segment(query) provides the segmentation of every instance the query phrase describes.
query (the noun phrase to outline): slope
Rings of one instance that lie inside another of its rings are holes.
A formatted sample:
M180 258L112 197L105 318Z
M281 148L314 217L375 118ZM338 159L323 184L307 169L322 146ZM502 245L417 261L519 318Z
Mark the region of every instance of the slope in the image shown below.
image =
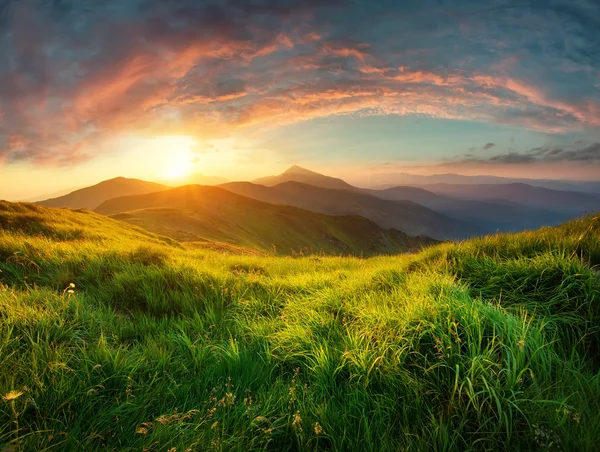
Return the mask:
M37 202L37 204L48 207L86 208L92 210L99 206L103 202L114 197L150 193L160 191L169 188L168 186L152 182L121 177L103 181L93 186L83 188L72 192L66 195Z
M449 217L410 201L393 201L382 199L360 191L337 190L318 187L294 181L283 183L273 187L267 187L246 182L224 184L219 186L234 193L271 203L290 205L332 215L359 215L369 219L384 228L394 228L413 235L424 235L439 239L462 238L484 233L485 229Z
M383 229L373 222L358 216L330 216L288 206L273 205L235 194L221 188L192 185L150 194L116 198L105 202L97 208L96 212L138 225L152 231L184 241L208 240L226 242L266 250L272 250L284 254L320 252L331 254L390 254L416 249L434 241L425 237L411 237L399 231Z

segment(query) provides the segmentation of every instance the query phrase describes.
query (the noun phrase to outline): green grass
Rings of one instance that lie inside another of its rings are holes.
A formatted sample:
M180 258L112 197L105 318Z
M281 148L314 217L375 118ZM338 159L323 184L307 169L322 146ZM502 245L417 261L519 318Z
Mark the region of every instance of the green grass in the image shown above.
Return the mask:
M371 450L376 451L421 450L595 450L600 441L600 280L596 266L600 264L600 217L588 217L559 227L519 234L488 237L458 244L437 245L418 254L368 258L311 256L297 258L226 253L203 248L190 248L126 224L85 211L52 210L25 204L0 204L0 396L0 450L126 450L137 451L236 450Z

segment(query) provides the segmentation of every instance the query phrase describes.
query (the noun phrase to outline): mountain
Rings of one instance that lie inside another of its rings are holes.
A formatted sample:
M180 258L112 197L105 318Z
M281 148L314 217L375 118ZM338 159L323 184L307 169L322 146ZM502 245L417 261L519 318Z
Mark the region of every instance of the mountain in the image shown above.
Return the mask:
M86 208L92 210L107 200L118 196L122 196L142 194L160 191L169 188L168 186L152 182L121 177L112 179L101 182L95 185L74 191L66 195L37 202L37 204L48 207Z
M595 211L600 209L600 195L596 194L568 191L553 190L521 183L506 184L433 184L424 186L427 190L437 193L472 200L499 200L517 203L530 208L547 209L557 212L577 215L587 211Z
M294 206L318 212L333 215L359 215L369 219L384 228L395 228L412 235L424 235L440 239L461 238L484 233L482 228L454 219L410 201L391 201L376 197L352 187L356 191L328 189L294 181L283 183L273 187L268 187L247 182L235 182L219 186L229 191L268 203Z
M458 198L432 192L418 187L400 186L381 190L364 190L372 195L383 199L394 200L409 200L454 218L481 226L490 232L503 231L517 231L525 229L536 229L543 226L557 225L571 218L573 214L545 209L524 206L515 202L500 199L494 201L488 200L480 201Z
M273 186L292 181L299 182L318 187L343 190L357 190L357 188L340 179L323 175L306 169L296 165L294 165L287 170L279 175L260 178L252 181L255 184L266 186Z
M378 190L358 188L340 180L297 167L292 167L282 175L265 179L268 185L280 180L288 180L274 186L266 187L262 185L247 183L224 184L220 186L236 193L271 203L290 205L328 214L358 214L374 221L383 227L394 227L409 233L420 233L439 238L464 238L474 234L515 231L559 224L594 207L594 195L570 192L564 197L557 197L555 192L547 192L543 188L529 186L533 191L537 190L556 200L550 203L533 202L521 204L521 196L515 192L512 196L502 196L503 191L510 191L511 184L501 183L509 179L490 176L473 176L472 180L493 180L495 184L486 184L492 189L497 188L499 195L470 198L467 196L434 192L427 186L397 186ZM389 201L409 201L461 222L462 232L447 233L447 222L436 222L438 227L434 230L415 227L430 217L431 212L423 213L423 218L403 216L398 210L398 205L391 206L360 195L367 195ZM319 192L313 189L309 193L298 186L284 188L285 184L302 182L308 179L316 183L304 182L323 189L326 184L333 185L344 193ZM446 174L426 177L454 180L466 180L469 176ZM481 184L462 184L465 194L476 191ZM573 199L582 197L593 201L585 203L573 203ZM427 176L414 176L422 178Z
M179 241L216 241L265 250L275 249L278 253L289 254L304 252L322 252L330 254L349 254L364 255L397 253L416 249L436 241L426 237L412 237L397 230L384 229L373 222L359 216L339 216L325 215L294 207L269 204L238 195L221 188L195 185L191 185L149 194L114 198L103 203L97 208L96 212L142 227L150 231L171 237Z
M501 184L524 183L533 186L557 190L576 191L591 193L600 193L600 181L586 181L541 179L509 178L485 175L469 176L451 173L427 175L418 175L406 173L382 173L384 174L369 175L367 176L359 175L352 179L352 182L359 186L381 189L402 185L409 186L424 186L434 184Z

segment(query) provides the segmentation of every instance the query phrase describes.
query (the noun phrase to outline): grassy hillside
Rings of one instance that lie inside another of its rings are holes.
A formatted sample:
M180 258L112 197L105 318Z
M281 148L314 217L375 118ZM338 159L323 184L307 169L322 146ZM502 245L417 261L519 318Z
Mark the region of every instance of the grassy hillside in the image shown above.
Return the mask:
M417 450L594 450L600 442L600 276L600 217L590 217L555 228L435 246L419 254L365 259L313 256L299 258L235 255L189 248L120 222L85 211L49 210L31 204L0 204L0 402L0 450L132 451L259 450Z
M155 192L167 189L168 186L152 182L121 177L118 177L113 179L107 180L93 186L83 188L59 197L37 202L37 204L48 207L86 208L92 210L108 199L121 196L135 195Z
M96 210L100 213L112 214L114 218L140 226L153 232L166 235L180 241L219 241L282 254L288 254L312 252L331 254L353 254L357 255L392 254L418 249L435 241L426 237L411 237L399 231L385 230L365 218L354 216L336 216L324 215L288 206L276 206L233 194L220 188L193 185L146 195L118 198L105 202Z
M369 194L358 191L341 190L318 187L295 181L291 181L272 187L267 187L246 182L240 182L224 184L220 186L228 191L269 203L291 205L305 209L332 215L360 215L376 223L383 228L394 228L413 235L426 235L440 240L449 239L464 238L478 234L483 234L485 230L475 225L452 218L410 201L394 201L377 198Z

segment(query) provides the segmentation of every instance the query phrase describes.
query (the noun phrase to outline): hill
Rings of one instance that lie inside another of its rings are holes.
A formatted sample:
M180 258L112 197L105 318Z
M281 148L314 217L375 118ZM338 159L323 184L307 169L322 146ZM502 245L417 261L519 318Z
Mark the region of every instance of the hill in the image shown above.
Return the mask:
M391 254L417 249L434 241L425 237L411 237L397 230L387 230L364 218L357 216L334 216L321 214L294 207L273 205L235 194L221 188L193 185L150 194L116 198L105 202L95 211L183 241L212 240L265 250L275 249L278 253L287 254L302 252L321 252L331 254Z
M394 228L413 235L424 235L439 239L463 238L484 233L484 229L449 217L410 201L393 201L382 199L360 191L337 190L324 188L293 181L280 184L271 188L246 182L239 182L220 185L223 189L248 197L275 204L282 204L295 206L314 211L334 215L360 215L372 221L385 228Z
M306 169L296 165L294 165L281 174L276 176L270 176L256 179L252 181L252 183L265 186L275 186L287 182L299 182L318 187L333 189L354 191L358 189L347 183L341 179L323 175Z
M0 206L0 410L0 447L4 450L271 450L535 450L594 450L600 440L599 402L600 292L600 217L583 218L555 228L435 246L417 254L368 258L312 256L298 258L225 254L207 249L187 248L174 241L95 213L2 202Z
M86 208L92 210L99 206L103 202L114 197L150 193L160 191L169 188L168 186L152 182L149 182L137 179L132 179L121 177L112 179L101 182L93 186L83 188L59 197L37 202L37 204L48 207Z
M422 188L437 193L473 200L502 200L520 204L524 206L541 209L547 209L579 215L586 211L595 211L600 209L600 195L580 192L555 190L518 183L505 184L437 184L427 185Z

